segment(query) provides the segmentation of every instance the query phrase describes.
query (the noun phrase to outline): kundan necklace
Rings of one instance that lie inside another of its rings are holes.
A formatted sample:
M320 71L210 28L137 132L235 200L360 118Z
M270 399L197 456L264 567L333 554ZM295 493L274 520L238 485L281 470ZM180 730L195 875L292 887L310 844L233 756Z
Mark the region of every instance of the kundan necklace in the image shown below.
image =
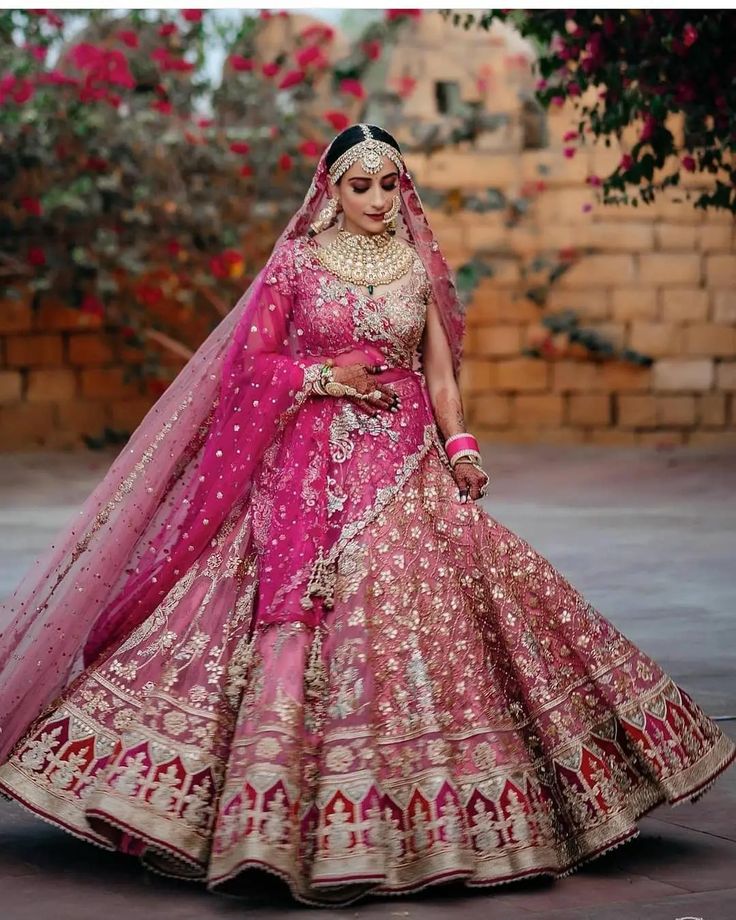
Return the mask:
M332 242L324 247L319 244L315 246L317 257L324 266L343 280L360 285L367 285L369 292L372 296L375 285L388 283L401 277L409 270L413 262L414 254L410 246L401 243L388 233L372 234L355 234L341 228Z

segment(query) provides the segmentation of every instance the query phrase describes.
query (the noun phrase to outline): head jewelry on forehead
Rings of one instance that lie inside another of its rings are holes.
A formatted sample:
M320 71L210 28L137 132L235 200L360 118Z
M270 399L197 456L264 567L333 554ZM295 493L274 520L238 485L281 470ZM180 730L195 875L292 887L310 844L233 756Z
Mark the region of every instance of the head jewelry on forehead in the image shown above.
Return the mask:
M359 124L365 139L352 146L339 157L329 170L329 177L333 183L358 160L366 173L373 175L380 171L382 157L388 157L397 167L400 173L404 170L404 162L399 152L391 145L372 136L369 125Z

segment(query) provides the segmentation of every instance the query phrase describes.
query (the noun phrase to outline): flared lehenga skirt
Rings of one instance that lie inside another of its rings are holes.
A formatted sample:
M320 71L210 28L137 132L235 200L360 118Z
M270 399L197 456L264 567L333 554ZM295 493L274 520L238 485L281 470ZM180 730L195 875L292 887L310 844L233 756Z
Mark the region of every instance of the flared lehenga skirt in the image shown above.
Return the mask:
M87 669L37 718L0 769L0 793L61 828L99 846L136 855L156 873L199 880L213 891L248 893L254 868L274 873L305 904L347 905L368 893L406 893L452 878L479 887L537 875L560 876L639 833L635 821L655 805L697 799L736 756L736 745L661 668L612 626L542 555L479 507L458 502L456 486L436 445L429 441L389 502L345 548L338 559L334 606L316 630L299 623L251 627L259 566L250 544L247 508L231 516L213 551L194 564L154 613L119 646Z

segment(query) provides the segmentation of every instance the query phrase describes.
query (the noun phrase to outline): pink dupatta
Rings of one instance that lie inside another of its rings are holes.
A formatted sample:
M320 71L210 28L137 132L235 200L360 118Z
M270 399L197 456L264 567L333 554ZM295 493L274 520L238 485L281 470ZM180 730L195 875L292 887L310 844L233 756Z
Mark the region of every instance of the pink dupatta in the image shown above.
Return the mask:
M60 534L0 610L0 764L30 724L86 667L117 645L151 613L210 543L234 506L248 500L254 482L269 451L305 403L316 367L324 359L300 354L298 337L290 324L291 240L304 235L327 200L326 148L302 204L280 236L264 268L151 409L72 522ZM396 232L414 245L426 269L452 354L455 374L459 374L464 328L464 306L458 297L452 273L429 226L411 174L405 169L400 176L401 207ZM292 542L298 550L292 565L308 561L319 541L296 519ZM302 609L301 618L314 623L315 612ZM379 357L365 349L366 361ZM296 464L294 476L304 476Z

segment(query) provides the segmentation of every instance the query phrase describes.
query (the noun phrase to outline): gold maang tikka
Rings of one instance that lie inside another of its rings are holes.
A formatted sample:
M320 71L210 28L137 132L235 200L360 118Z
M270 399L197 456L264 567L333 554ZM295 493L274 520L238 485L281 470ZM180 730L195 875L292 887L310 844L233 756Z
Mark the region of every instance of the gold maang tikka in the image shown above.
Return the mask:
M375 175L380 171L383 156L389 158L396 166L400 174L405 170L405 165L400 153L391 145L372 136L369 125L361 123L359 126L364 136L363 140L352 146L337 159L330 169L328 175L333 184L359 159L366 174ZM338 205L337 199L330 197L326 205L309 228L308 235L313 236L330 226L336 218ZM390 234L395 234L395 219L400 209L400 196L396 195L389 211L384 216L384 221Z
M404 163L400 153L391 145L372 136L369 125L359 124L365 139L347 150L338 158L329 170L329 177L334 184L358 159L366 173L374 175L380 171L382 158L387 157L396 165L400 175L404 170Z

